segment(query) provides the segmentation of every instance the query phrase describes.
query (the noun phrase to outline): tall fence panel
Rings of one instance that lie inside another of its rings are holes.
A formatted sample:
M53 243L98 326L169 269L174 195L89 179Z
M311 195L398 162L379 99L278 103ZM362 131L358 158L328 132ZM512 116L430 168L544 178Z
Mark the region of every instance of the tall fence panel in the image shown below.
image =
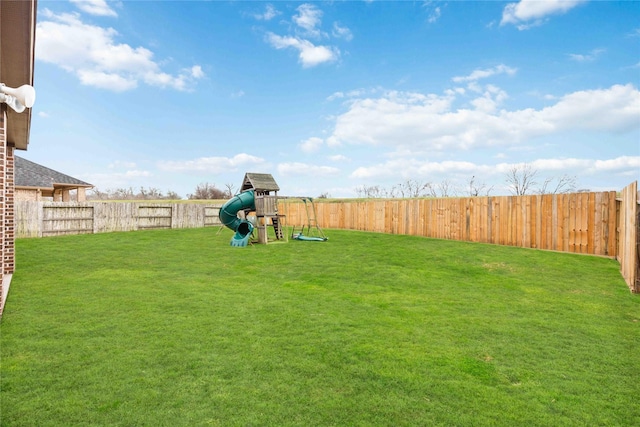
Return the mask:
M317 223L322 228L350 229L398 234L407 234L444 239L487 243L616 257L618 248L616 242L616 192L612 192L545 195L420 199L411 199L333 202L316 201ZM280 212L285 214L289 225L299 226L307 225L309 205L290 199L280 204Z
M172 228L173 207L170 205L166 206L160 205L140 205L138 208L138 229L157 229L159 228L168 229Z
M618 257L621 267L621 273L629 287L634 292L640 292L640 251L640 237L639 233L640 221L640 212L637 199L638 193L636 181L623 189L621 195L621 199L619 215L619 250Z
M16 238L42 237L43 202L27 201L15 201L14 207L15 209L15 234Z
M51 236L63 234L82 234L93 233L94 229L94 217L93 206L43 206L42 211L42 236Z
M222 225L219 218L219 214L221 206L205 206L204 213L204 226L217 226Z
M137 216L139 211L139 203L127 203L129 202L118 203L92 202L95 217L94 222L94 233L98 233L122 231L130 231L137 230L138 222Z
M221 205L194 203L159 204L132 202L51 202L17 201L15 205L16 215L16 238L52 236L67 234L114 232L161 228L194 228L221 225L218 214Z

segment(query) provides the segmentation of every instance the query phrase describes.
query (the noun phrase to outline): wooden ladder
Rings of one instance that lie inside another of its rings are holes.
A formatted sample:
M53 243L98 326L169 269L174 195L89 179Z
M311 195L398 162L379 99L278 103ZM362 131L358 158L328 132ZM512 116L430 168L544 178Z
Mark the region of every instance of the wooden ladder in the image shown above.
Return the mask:
M272 222L276 238L277 239L282 241L283 237L282 225L279 220L279 216L278 218L277 216L272 218Z

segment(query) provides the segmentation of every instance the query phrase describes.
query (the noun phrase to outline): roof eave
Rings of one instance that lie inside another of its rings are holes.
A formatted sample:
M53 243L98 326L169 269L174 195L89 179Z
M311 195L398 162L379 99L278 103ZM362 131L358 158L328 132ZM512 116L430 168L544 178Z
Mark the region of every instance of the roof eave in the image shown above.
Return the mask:
M53 188L93 188L94 186L95 185L86 184L82 184L62 183L53 183Z
M35 35L37 0L24 0L20 1L0 1L0 82L10 87L16 88L25 84L33 85L34 77ZM21 113L16 113L12 109L4 107L7 112L7 144L21 150L26 150L29 142L32 112L30 108Z

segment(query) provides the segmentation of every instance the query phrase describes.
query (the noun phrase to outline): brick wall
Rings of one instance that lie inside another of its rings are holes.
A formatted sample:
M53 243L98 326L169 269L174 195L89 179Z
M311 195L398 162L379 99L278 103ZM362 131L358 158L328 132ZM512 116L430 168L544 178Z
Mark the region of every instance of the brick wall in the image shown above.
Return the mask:
M15 148L11 146L6 146L5 153L5 182L4 205L4 234L3 257L3 274L13 274L15 266L15 155L14 157Z
M8 288L9 282L5 283L5 270L4 259L5 261L4 251L6 238L5 237L4 216L5 210L5 158L7 146L6 137L6 104L1 104L0 111L0 224L3 224L0 227L0 248L2 248L2 256L0 256L0 315L4 307L5 300L8 292Z

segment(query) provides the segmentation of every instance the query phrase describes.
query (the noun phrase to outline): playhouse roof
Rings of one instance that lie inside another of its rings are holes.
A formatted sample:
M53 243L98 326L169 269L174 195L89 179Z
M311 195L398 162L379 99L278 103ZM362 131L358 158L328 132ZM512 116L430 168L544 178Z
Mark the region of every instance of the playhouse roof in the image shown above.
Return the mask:
M276 182L271 174L257 173L246 173L242 183L240 191L244 191L252 189L258 191L279 191L280 189Z

